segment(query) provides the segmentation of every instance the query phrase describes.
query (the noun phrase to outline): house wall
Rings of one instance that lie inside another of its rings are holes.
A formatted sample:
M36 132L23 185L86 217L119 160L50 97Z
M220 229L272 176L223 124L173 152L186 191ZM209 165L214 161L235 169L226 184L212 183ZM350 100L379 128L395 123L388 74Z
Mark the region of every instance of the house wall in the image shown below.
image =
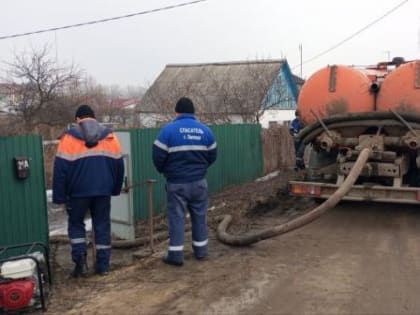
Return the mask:
M269 128L270 121L271 122L275 122L280 125L285 125L287 124L295 118L295 110L284 110L273 109L269 110L265 110L264 113L260 119L260 123L263 128Z
M138 121L143 128L154 128L159 127L163 124L172 120L176 117L175 114L169 114L147 113L138 113L137 116ZM241 115L229 114L227 118L231 124L243 124L244 120ZM212 124L226 124L226 120L221 120L219 121L212 121ZM204 121L205 121L205 118L200 119L200 115L198 113L198 119Z
M263 101L263 107L282 110L286 110L290 109L295 110L297 107L297 88L294 82L291 77L291 73L288 67L284 64L281 68L278 74L274 80L266 96Z
M294 119L295 110L283 110L274 109L270 110L265 110L264 113L260 118L260 125L264 128L268 128L270 123L271 122L275 122L280 125L288 125L290 121ZM151 113L141 113L137 115L141 126L147 128L153 128L161 126L163 122L168 122L176 117L168 117L168 115ZM244 122L242 116L233 114L229 116L230 124L243 124ZM220 123L224 123L222 120Z
M140 126L148 128L153 128L158 127L161 123L161 122L166 120L168 119L167 115L155 113L137 113L137 118L140 124Z
M14 111L12 107L11 108L11 104L15 104L15 99L14 95L12 95L0 94L0 112L9 113L13 113Z

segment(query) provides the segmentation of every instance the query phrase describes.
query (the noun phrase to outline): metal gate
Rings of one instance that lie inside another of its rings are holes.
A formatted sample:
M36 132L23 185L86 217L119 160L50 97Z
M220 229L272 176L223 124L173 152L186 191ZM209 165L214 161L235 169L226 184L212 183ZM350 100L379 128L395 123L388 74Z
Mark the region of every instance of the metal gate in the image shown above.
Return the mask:
M48 245L48 217L46 195L42 140L41 136L29 135L24 136L8 137L0 137L0 247L25 243L40 242Z
M127 191L123 190L128 187L129 183L132 183L132 173L131 150L131 139L130 132L118 131L120 132L115 132L120 142L122 149L125 169L123 189L119 196L113 196L111 199L111 230L113 234L120 238L133 240L135 237L135 227L133 205L133 191L129 189Z

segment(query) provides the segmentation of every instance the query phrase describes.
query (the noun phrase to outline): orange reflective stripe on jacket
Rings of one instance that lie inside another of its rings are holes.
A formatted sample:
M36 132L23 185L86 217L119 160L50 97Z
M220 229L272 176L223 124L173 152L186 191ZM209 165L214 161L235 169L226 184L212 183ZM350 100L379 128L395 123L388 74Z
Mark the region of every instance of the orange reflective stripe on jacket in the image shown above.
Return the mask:
M88 157L99 156L103 156L115 159L118 159L122 157L122 153L120 144L117 138L111 133L104 138L105 139L100 140L96 146L89 148L85 145L85 141L74 137L72 135L66 134L61 139L58 147L56 156L64 159L70 161L74 161L83 158Z

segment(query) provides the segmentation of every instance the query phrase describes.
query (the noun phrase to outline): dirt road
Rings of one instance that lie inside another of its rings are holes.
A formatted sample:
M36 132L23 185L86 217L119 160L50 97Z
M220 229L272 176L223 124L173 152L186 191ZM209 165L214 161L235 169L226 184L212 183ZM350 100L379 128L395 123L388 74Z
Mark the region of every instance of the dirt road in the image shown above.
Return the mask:
M164 265L160 260L166 249L166 244L160 244L156 253L152 256L131 262L125 266L116 266L111 274L104 278L94 276L81 280L68 280L59 276L47 314L175 314L179 315L200 314L379 314L420 314L420 308L420 223L420 210L412 206L400 206L352 203L344 203L304 228L245 248L235 248L221 244L214 237L214 222L210 222L211 230L210 246L211 255L209 260L201 262L193 260L190 245L186 245L186 262L182 268ZM236 189L216 197L216 203L227 204L230 210L237 209L242 214L236 216L236 223L231 230L238 233L280 223L302 213L302 209L313 206L310 201L291 198L281 190L277 191L272 187L280 187L284 180L275 180L271 183L256 183ZM245 204L252 205L249 211L243 211Z
M271 247L273 266L265 271L269 283L258 301L240 314L420 314L420 300L417 295L420 289L420 209L412 206L395 206L372 204L355 204L347 203L341 205L311 225L272 241Z

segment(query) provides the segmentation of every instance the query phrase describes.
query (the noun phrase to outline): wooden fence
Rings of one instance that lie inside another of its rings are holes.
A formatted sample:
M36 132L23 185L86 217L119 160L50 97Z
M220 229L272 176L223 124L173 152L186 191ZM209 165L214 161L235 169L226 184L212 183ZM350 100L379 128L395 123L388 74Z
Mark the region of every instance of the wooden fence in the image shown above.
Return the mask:
M295 154L293 138L290 135L288 126L272 125L271 124L270 128L263 130L262 141L263 146L264 168L264 174L270 173L276 170L288 168L293 168L295 164Z

